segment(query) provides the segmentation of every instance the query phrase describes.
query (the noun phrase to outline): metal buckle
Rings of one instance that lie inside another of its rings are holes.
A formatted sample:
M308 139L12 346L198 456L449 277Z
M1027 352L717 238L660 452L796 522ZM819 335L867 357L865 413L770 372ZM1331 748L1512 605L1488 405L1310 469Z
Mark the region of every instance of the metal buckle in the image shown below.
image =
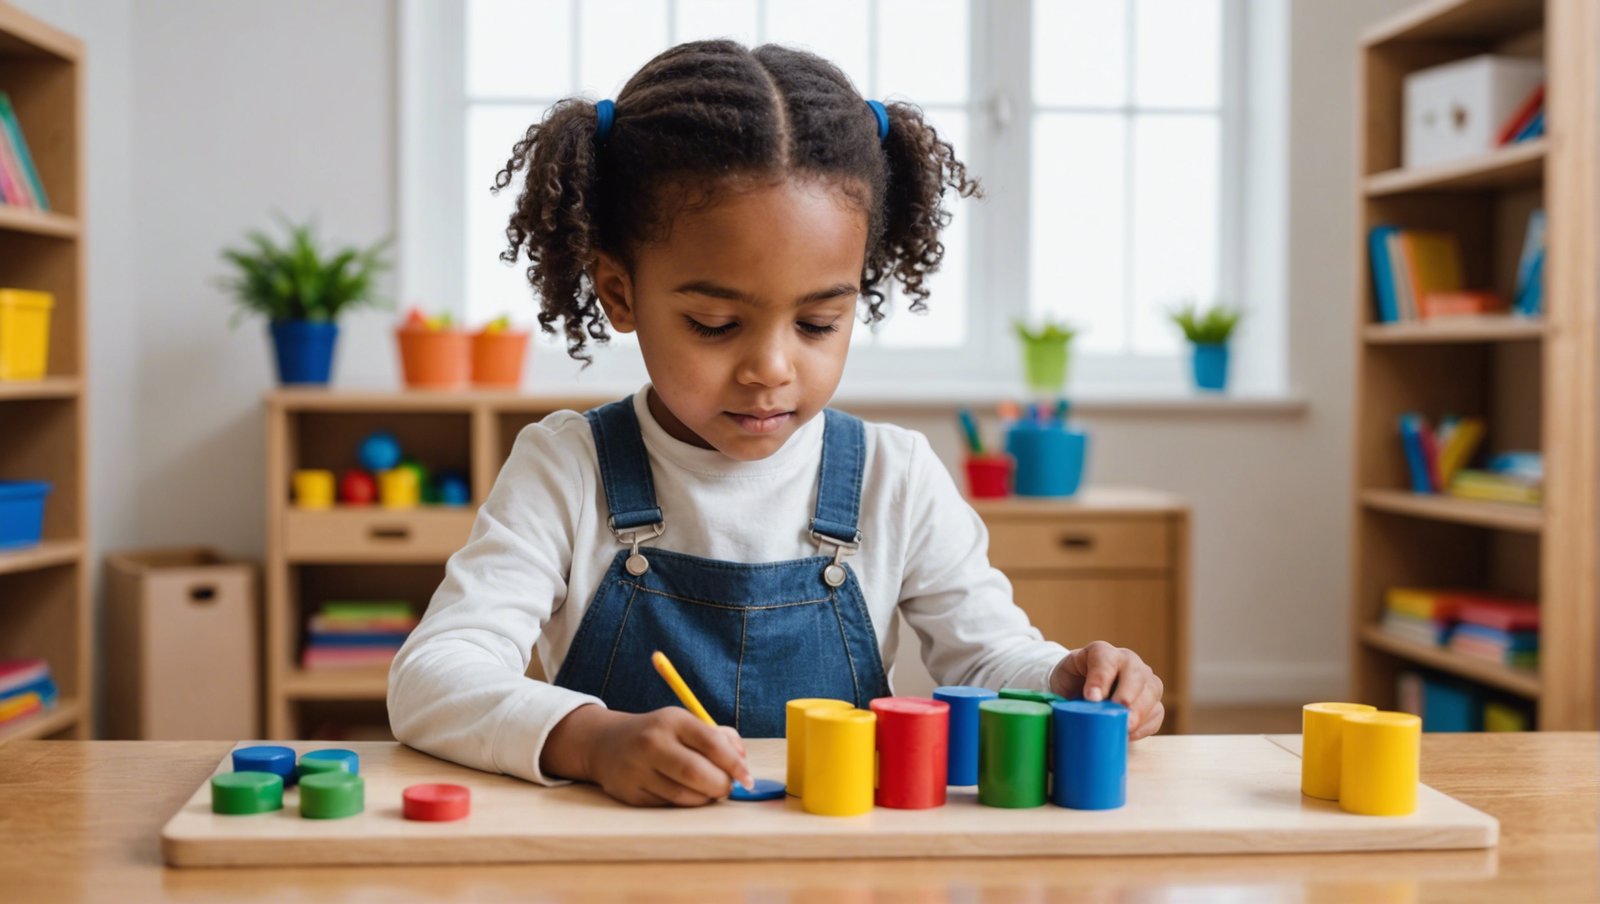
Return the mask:
M836 588L842 585L847 577L847 571L842 562L843 558L858 551L862 537L861 530L857 530L853 542L846 543L820 533L814 529L810 529L810 535L825 555L827 545L834 546L833 561L823 569L823 579L826 584Z
M639 551L640 543L660 537L664 532L665 527L664 520L649 525L619 530L615 525L614 516L608 516L607 526L622 543L630 545L630 554L625 563L626 570L635 577L642 575L649 569L649 562ZM640 536L640 532L647 529L654 530L647 536Z

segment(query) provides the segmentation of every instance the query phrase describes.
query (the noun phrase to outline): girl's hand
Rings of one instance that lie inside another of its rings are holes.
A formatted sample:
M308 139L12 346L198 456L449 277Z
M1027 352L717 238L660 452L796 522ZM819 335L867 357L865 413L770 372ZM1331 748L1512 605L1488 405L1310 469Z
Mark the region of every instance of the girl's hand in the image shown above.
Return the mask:
M596 782L615 799L636 806L699 806L729 796L733 780L752 783L743 742L731 727L711 727L680 707L668 707L644 714L624 714L591 705L578 708L555 726L547 740L540 760L546 771L567 778ZM555 767L563 762L579 766L564 771Z
M1106 699L1108 692L1112 701L1126 706L1129 711L1128 727L1130 740L1139 740L1157 732L1164 718L1164 707L1161 700L1164 689L1162 682L1133 650L1113 646L1103 641L1094 641L1084 647L1071 651L1053 670L1050 681L1052 691L1068 698L1081 698L1092 702Z

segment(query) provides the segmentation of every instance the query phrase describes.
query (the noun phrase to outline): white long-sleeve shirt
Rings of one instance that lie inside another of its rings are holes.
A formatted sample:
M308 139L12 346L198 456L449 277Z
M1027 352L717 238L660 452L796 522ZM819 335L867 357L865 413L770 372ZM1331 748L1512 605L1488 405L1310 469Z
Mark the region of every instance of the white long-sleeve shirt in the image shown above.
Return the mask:
M536 646L547 676L556 675L600 582L621 545L606 524L608 512L588 420L577 412L561 411L523 429L477 517L468 543L448 560L445 579L389 670L388 707L394 736L412 747L475 768L555 785L539 768L542 747L552 728L572 710L600 699L524 676ZM1043 638L1013 601L1010 583L987 559L988 532L922 434L891 425L868 423L866 427L859 551L846 560L858 578L891 682L900 611L918 636L928 673L942 684L1046 689L1052 669L1069 651ZM645 402L647 387L633 398L667 531L648 546L720 560L757 564L820 554L808 531L815 506L824 419L817 415L768 458L744 463L672 438L652 417Z

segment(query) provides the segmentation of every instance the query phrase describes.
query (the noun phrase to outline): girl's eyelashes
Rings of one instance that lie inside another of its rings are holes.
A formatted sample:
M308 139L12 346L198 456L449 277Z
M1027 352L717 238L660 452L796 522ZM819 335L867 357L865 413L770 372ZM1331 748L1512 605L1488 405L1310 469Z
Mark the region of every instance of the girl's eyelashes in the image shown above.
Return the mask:
M727 334L737 323L730 320L729 323L714 327L700 322L685 314L684 318L691 330L706 338L714 338Z
M804 321L799 321L798 325L802 331L814 337L820 338L831 334L837 332L839 328L836 321L831 321L826 324L817 324Z
M692 331L706 338L716 338L726 335L739 324L736 320L717 326L713 326L703 323L688 315L684 315L685 322ZM813 338L821 338L839 331L837 320L822 324L800 321L796 323L803 333Z

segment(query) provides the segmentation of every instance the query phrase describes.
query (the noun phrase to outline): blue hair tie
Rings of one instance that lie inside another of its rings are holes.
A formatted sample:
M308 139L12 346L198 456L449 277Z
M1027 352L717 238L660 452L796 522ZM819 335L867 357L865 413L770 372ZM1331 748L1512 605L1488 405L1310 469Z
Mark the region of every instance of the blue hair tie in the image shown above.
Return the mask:
M877 119L880 142L886 139L889 132L889 118L885 107L881 102L873 100L868 100L867 103Z
M596 112L598 120L597 134L600 139L605 139L608 135L615 118L615 103L609 99L599 101L596 105Z

